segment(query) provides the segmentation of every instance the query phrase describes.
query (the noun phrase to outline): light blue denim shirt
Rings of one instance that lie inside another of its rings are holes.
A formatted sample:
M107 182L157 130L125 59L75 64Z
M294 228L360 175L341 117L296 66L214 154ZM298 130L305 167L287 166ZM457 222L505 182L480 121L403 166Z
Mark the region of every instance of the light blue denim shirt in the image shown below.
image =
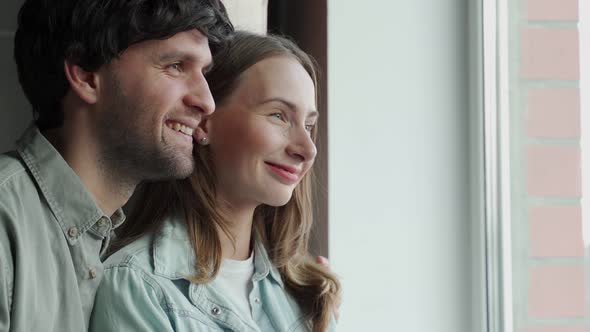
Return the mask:
M156 235L145 236L118 251L105 262L105 273L98 291L90 325L90 331L102 332L115 331L283 331L307 331L305 321L296 302L286 291L278 271L272 264L263 245L256 242L254 252L254 273L252 278L253 288L249 295L249 300L252 310L252 318L240 317L223 291L214 287L210 284L200 285L189 282L185 277L194 275L194 256L184 223L180 218L168 219Z

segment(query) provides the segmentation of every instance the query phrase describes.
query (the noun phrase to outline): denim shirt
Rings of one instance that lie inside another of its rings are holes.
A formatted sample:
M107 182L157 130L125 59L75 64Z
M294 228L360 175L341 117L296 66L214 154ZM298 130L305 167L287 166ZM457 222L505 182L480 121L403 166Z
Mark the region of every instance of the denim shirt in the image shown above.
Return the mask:
M125 220L121 209L111 219L99 209L77 175L35 126L30 126L18 141L16 151L0 155L0 331L83 331L87 329L94 299L103 271L99 253L107 247L112 229Z
M156 235L147 235L125 247L106 260L104 277L98 291L90 325L90 331L102 332L115 331L286 331L307 331L306 322L302 316L298 305L286 291L278 271L272 264L263 245L256 241L254 251L254 274L252 278L253 288L249 295L249 300L252 310L252 317L240 317L222 289L216 289L210 284L193 284L185 278L195 274L194 265L195 259L184 223L181 218L169 218Z

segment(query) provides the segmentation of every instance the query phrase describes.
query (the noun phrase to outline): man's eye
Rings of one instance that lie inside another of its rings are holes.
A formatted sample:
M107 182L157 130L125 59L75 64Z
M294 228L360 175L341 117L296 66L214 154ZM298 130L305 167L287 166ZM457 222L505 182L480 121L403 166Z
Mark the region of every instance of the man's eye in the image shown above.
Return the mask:
M174 64L170 64L168 67L172 70L180 72L182 71L182 68L180 63L172 63Z
M270 114L270 116L278 119L282 121L285 121L285 119L282 113L274 113Z

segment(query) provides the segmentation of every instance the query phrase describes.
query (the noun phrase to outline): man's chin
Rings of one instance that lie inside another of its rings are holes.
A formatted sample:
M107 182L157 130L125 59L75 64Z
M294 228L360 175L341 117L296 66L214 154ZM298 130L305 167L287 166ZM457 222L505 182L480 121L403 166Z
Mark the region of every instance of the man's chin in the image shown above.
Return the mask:
M192 174L194 170L195 164L192 158L193 157L189 158L186 158L189 160L183 160L182 163L181 163L177 161L173 171L170 172L170 176L168 176L172 179L183 179L188 177Z
M177 157L169 159L166 165L156 166L150 174L150 179L146 180L157 181L172 180L179 179L183 179L189 177L193 173L195 165L194 161L192 157L193 156L180 158Z

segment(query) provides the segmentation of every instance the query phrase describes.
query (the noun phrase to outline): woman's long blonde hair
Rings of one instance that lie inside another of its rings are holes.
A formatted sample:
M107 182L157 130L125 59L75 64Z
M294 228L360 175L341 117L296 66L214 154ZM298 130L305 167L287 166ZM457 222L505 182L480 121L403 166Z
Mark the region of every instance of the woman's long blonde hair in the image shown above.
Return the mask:
M308 328L313 331L325 331L336 309L340 291L340 283L334 274L316 262L309 252L309 238L313 222L312 205L312 171L310 170L296 187L289 203L280 207L261 205L254 211L253 234L266 248L270 258L279 271L286 287L308 318ZM145 184L138 190L134 206L127 220L118 232L119 240L114 247L118 248L149 232L157 231L166 217L176 210L184 212L188 235L193 245L196 261L195 266L197 273L189 279L195 283L207 283L215 277L221 265L221 244L218 231L222 231L231 239L227 221L219 209L216 197L216 178L208 148L194 144L195 171L188 179ZM222 104L235 89L243 72L261 60L276 56L287 56L296 59L308 73L314 82L317 97L317 67L314 60L288 39L274 35L259 35L239 31L214 53L214 68L206 75L212 94L218 105ZM311 133L314 141L317 135L314 128Z

